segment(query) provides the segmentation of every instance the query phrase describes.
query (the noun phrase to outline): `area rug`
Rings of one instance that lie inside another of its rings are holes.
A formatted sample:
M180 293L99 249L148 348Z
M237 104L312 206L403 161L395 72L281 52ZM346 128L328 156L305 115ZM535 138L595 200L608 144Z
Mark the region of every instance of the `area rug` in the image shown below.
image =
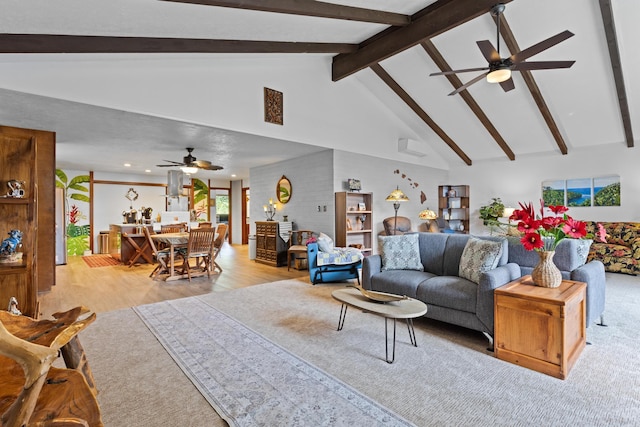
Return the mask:
M134 309L189 378L225 421L234 426L415 426L409 422L327 373L293 354L196 297L139 306Z
M119 261L115 259L109 254L95 254L97 255L83 256L82 258L87 265L91 268L103 267L119 265Z

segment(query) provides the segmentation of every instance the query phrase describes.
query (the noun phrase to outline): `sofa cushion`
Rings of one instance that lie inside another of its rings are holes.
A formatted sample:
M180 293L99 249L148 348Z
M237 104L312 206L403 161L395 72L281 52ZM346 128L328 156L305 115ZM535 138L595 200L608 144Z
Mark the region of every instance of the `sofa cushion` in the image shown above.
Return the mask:
M425 281L421 282L416 292L416 298L422 301L426 301L428 306L431 304L456 310L475 313L477 306L477 285L469 280L455 276L435 276Z
M496 268L499 260L502 255L503 247L502 242L498 242L478 239L474 237L470 237L467 242L460 259L459 270L459 276L467 279L475 283L479 283L481 274L492 269Z
M413 270L396 270L394 271L383 271L372 276L370 284L371 290L390 293L400 295L405 295L412 298L417 298L416 291L421 283L435 276L431 273Z
M420 257L425 271L438 275L443 275L443 261L445 254L445 249L447 246L447 242L450 235L442 233L423 233L418 233L419 239Z
M334 243L332 239L327 235L321 232L317 239L318 249L323 252L333 252L334 247Z
M379 236L380 252L382 260L382 270L412 270L423 271L423 266L420 259L420 252L418 244L418 234L406 234L404 235Z

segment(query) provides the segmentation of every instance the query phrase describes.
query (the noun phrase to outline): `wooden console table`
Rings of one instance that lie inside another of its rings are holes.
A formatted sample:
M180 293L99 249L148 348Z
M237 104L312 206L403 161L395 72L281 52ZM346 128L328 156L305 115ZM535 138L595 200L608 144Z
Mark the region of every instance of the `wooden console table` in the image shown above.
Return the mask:
M574 281L564 280L558 288L545 288L534 285L531 276L525 276L495 290L495 324L494 328L495 354L497 358L562 379L566 378L578 359L586 344L586 283Z

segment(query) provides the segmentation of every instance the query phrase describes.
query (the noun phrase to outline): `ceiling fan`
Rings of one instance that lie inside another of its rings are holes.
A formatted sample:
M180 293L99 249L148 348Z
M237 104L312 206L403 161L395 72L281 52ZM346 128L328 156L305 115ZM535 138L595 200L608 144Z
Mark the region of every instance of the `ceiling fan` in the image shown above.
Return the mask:
M570 68L576 61L549 61L525 62L525 60L575 35L567 30L514 54L507 58L501 58L500 53L500 15L504 12L505 4L497 4L491 8L491 12L497 19L497 51L489 40L476 41L477 45L488 63L488 67L471 68L431 73L430 76L449 75L459 73L488 70L448 94L449 96L457 94L486 77L487 81L491 83L499 83L505 92L515 89L511 75L512 71Z
M210 170L215 171L224 169L222 166L212 165L210 161L202 160L197 160L192 154L193 148L186 148L188 155L184 157L182 162L178 162L169 160L163 160L171 164L157 165L155 166L162 167L180 167L185 173L190 174L196 173L198 169Z

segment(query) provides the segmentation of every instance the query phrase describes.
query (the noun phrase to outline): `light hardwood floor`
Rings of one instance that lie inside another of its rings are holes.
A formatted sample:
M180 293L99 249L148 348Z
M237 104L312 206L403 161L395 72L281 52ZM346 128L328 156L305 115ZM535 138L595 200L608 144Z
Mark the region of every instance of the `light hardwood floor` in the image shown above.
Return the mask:
M231 245L226 242L216 260L223 270L222 274L213 274L211 278L203 277L193 278L191 282L187 280L179 280L167 283L161 280L153 280L148 277L154 266L143 264L129 268L123 265L93 268L88 267L81 257L69 257L67 265L56 266L56 283L51 292L40 294L40 318L46 318L58 311L64 311L79 305L83 305L98 313L166 300L222 291L291 278L304 278L309 283L308 271L289 270L285 267L274 267L258 263L248 259L248 245Z

